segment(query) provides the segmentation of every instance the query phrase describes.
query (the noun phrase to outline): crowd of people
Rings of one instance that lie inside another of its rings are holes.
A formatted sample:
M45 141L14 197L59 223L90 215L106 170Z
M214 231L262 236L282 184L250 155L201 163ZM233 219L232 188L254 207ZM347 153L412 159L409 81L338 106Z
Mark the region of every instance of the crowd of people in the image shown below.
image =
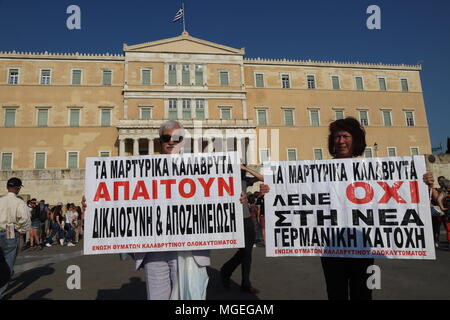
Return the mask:
M431 211L432 215L433 231L435 243L435 247L438 248L440 247L440 238L441 224L445 228L446 236L448 243L447 245L450 250L450 180L443 176L439 176L438 179L439 188L431 188Z
M23 249L35 248L42 249L53 245L55 241L60 245L74 246L81 238L83 231L84 211L86 207L86 198L82 198L82 208L71 203L65 205L59 203L51 208L42 199L38 204L36 199L29 200L26 207L17 196L22 186L21 180L17 178L10 178L7 183L8 194L0 199L0 247L3 252L4 259L3 266L12 270L16 256L19 234L23 235L25 245ZM210 264L209 250L194 250L190 251L169 251L134 253L136 269L143 268L145 272L147 294L149 300L162 300L171 299L190 300L205 299L209 279L206 269ZM243 209L245 247L239 249L220 269L222 284L227 288L230 284L230 278L237 267L241 264L242 277L241 290L255 294L260 291L253 287L250 281L252 250L255 245L265 246L264 194L271 191L264 183L264 176L241 164L242 193L240 199ZM367 287L367 267L374 264L374 258L339 258L321 257L321 261L329 300L367 299L372 299L372 290ZM331 123L329 128L328 145L329 151L333 158L351 158L359 156L363 153L366 146L364 129L355 118L346 118ZM434 179L432 173L426 173L423 178L430 191L435 239L439 243L440 223L446 228L450 248L450 181L442 177L438 178L440 188L434 188ZM171 120L164 123L160 128L161 154L178 154L182 144L184 133L182 125L176 121ZM248 194L246 189L257 182L262 182L259 191ZM6 285L0 288L1 298Z
M61 202L51 207L43 200L38 201L34 198L27 201L27 206L29 211L31 222L31 227L29 231L22 235L23 239L23 245L22 250L41 250L45 247L50 247L55 244L64 245L71 247L76 245L82 237L83 231L83 215L82 208L72 203L68 203L65 205Z

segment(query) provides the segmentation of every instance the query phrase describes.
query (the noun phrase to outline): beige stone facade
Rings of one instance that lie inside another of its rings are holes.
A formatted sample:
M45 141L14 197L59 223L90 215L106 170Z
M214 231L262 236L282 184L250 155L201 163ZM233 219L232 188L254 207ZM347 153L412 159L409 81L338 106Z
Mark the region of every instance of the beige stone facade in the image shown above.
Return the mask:
M420 77L421 66L370 64L359 63L249 59L245 57L245 50L232 48L192 37L186 33L178 37L131 46L125 45L121 55L102 55L0 52L0 162L2 171L33 170L58 170L83 168L86 157L148 154L159 151L158 128L163 121L170 118L179 119L189 131L185 152L236 150L242 154L242 159L250 165L259 165L266 158L274 160L331 158L327 150L327 128L329 123L339 117L352 116L363 121L367 132L368 146L366 156L410 155L431 153L431 148Z

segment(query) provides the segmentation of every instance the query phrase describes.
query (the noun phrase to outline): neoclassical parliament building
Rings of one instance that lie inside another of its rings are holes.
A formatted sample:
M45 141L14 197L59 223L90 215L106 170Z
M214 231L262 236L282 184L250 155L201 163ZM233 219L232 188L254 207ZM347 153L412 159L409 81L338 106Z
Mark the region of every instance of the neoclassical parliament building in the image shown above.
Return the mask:
M184 152L238 151L246 164L257 166L267 161L330 159L327 147L327 130L330 122L350 115L361 121L367 132L367 147L364 157L402 156L432 153L420 77L421 66L395 65L373 63L247 58L244 49L237 49L193 37L185 32L177 37L134 45L123 45L123 54L105 54L0 52L0 137L0 182L9 176L22 174L30 181L46 175L54 180L59 178L50 171L61 171L64 179L72 170L83 170L86 157L141 155L159 153L158 127L168 119L178 119L188 131Z

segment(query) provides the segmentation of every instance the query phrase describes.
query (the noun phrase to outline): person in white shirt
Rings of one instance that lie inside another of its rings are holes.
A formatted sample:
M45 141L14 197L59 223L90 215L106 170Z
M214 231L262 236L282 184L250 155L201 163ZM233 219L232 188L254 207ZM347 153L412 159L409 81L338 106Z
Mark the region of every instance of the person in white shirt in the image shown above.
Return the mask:
M71 204L68 211L66 212L64 228L67 232L66 238L67 242L67 246L75 246L75 244L73 244L74 232L74 228L76 227L78 219L78 213L74 204Z
M3 251L4 257L9 267L12 277L14 264L16 259L18 250L20 233L25 233L31 228L31 223L29 210L24 201L17 196L23 186L21 180L17 178L12 178L7 181L7 186L8 193L4 196L0 198L0 246ZM3 296L8 284L7 284L0 288L0 298Z

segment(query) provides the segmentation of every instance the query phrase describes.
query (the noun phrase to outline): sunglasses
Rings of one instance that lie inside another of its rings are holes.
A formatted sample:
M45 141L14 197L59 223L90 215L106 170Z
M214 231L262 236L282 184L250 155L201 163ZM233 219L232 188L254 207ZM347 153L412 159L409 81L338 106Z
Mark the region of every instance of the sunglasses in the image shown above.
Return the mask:
M170 141L176 142L179 143L183 141L183 136L175 135L162 135L160 138L162 143L166 143Z

